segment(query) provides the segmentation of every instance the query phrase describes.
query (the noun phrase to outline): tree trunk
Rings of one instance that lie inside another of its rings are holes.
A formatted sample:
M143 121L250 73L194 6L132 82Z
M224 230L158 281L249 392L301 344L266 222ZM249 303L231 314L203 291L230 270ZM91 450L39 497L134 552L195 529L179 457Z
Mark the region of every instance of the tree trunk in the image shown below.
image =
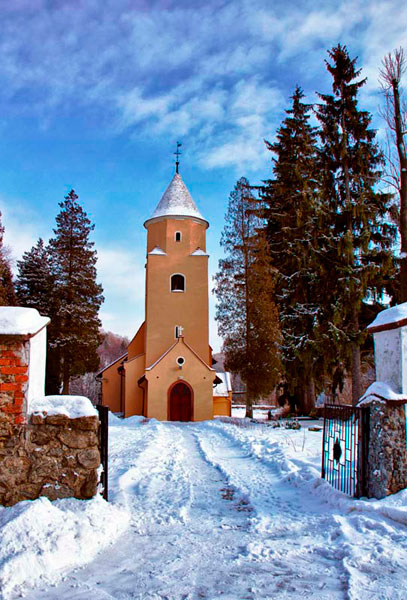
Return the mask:
M246 410L245 417L248 418L253 418L253 401L252 397L248 395L246 399Z
M70 370L68 362L64 362L63 371L63 385L62 394L67 395L69 395L70 389Z
M361 380L361 362L360 347L357 342L353 341L352 344L352 404L356 405L361 396L362 381ZM352 328L354 333L357 334L359 330L359 320L355 305L354 305L353 310Z
M311 376L304 374L303 379L297 389L298 413L301 415L307 416L315 407L315 387L314 382Z
M394 106L394 123L396 136L397 150L399 158L400 168L400 220L399 227L401 242L400 282L400 302L407 302L407 159L406 150L403 137L403 123L401 113L399 90L397 79L393 79L392 82Z
M307 386L307 415L309 415L311 411L315 410L315 386L314 381L311 376L308 377Z

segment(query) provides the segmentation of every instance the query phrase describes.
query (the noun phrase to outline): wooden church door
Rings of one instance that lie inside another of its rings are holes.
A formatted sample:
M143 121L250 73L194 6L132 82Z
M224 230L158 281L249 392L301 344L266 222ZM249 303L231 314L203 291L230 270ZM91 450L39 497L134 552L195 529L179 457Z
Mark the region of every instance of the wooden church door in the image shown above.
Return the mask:
M179 421L186 422L192 420L192 396L191 389L184 383L180 382L173 386L170 392L169 405L169 421Z

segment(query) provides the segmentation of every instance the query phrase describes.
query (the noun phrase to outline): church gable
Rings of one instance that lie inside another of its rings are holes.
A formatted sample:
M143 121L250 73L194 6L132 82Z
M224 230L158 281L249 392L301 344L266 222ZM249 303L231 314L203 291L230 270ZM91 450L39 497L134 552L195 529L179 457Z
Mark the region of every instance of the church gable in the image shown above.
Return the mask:
M135 357L141 354L145 354L145 323L144 321L131 341L128 347L128 359L130 360Z

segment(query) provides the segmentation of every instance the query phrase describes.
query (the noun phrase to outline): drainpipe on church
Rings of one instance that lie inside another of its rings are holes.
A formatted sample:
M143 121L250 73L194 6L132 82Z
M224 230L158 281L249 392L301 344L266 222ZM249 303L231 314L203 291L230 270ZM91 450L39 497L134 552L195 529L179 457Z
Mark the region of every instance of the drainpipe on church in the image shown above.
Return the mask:
M142 390L142 411L141 411L143 416L146 417L145 412L145 389L144 385L142 385L146 380L144 374L138 381L137 383L139 388Z
M123 364L118 368L118 371L120 375L120 411L123 415L124 417L124 385L123 385L125 378L125 372Z

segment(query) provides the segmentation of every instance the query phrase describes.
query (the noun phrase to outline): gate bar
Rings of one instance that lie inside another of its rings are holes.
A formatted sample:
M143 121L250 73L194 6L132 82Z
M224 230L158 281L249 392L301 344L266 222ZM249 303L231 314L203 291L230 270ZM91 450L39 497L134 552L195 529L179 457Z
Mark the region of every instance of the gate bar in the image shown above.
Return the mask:
M108 423L109 407L99 404L98 403L96 407L99 414L99 418L101 423L100 430L101 464L102 462L103 470L100 482L103 486L102 497L108 502Z

